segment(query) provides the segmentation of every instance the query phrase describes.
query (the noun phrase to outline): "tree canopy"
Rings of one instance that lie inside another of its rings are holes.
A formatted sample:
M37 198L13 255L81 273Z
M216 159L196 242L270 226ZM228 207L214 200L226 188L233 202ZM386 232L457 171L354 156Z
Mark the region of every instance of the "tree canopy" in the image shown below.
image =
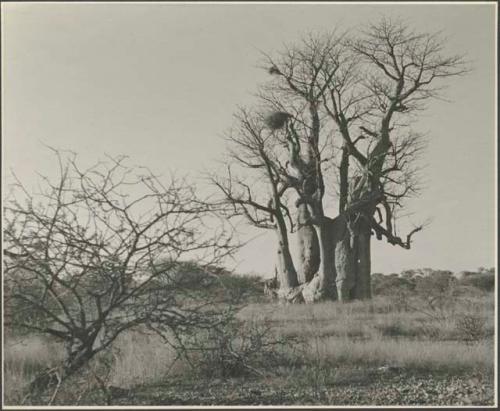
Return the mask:
M416 32L401 22L383 19L357 32L310 33L295 44L285 45L282 51L263 55L261 65L269 74L271 80L257 87L255 106L239 109L235 117L235 125L227 135L229 163L225 173L212 177L232 215L244 215L252 226L276 230L278 255L277 269L282 297L288 300L301 300L370 298L370 241L373 234L380 240L384 238L391 244L410 250L414 234L423 229L425 223L416 226L404 235L398 232L396 222L406 200L420 194L420 158L427 143L422 134L412 129L412 125L429 101L442 95L444 80L467 73L466 62L462 56L446 54L445 41L440 34ZM289 232L298 232L301 251L298 261L293 258L289 244ZM325 211L337 203L337 214L328 216Z

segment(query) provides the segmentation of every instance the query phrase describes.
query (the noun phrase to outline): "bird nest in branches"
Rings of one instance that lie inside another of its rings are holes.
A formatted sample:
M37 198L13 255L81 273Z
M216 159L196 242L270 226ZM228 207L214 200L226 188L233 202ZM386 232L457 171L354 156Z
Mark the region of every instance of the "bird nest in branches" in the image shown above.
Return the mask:
M291 115L285 112L275 111L277 112L273 112L267 116L266 116L265 120L264 120L266 124L270 129L275 130L282 128L285 124L287 120Z

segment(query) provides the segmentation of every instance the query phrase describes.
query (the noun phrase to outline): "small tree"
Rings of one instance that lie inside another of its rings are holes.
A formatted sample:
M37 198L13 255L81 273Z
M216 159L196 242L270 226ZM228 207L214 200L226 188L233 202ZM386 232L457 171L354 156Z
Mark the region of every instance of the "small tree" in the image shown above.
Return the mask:
M191 328L213 326L224 319L223 312L217 305L216 299L193 295L178 276L180 261L194 261L208 271L234 250L230 229L216 218L204 201L198 199L192 187L183 180L172 177L166 186L146 168L128 166L125 157L112 158L84 170L77 163L74 155L64 156L56 151L60 174L56 182L44 177L39 192L31 194L17 179L12 196L5 204L4 255L5 290L9 300L11 326L52 336L65 343L67 354L60 377L65 378L75 373L97 354L111 345L118 335L134 327L145 326L172 342ZM45 378L41 388L46 388L51 380Z

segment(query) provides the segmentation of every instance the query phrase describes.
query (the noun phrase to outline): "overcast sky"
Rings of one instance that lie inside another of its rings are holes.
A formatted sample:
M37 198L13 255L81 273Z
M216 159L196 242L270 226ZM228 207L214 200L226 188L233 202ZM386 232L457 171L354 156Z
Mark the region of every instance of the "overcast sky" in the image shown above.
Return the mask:
M36 182L36 172L50 174L54 169L53 158L43 144L78 152L83 161L97 160L105 154L129 154L133 161L160 173L176 170L194 175L204 168L210 168L225 146L220 136L231 124L236 105L252 103L251 93L268 75L257 67L260 50L272 53L284 43L296 41L305 31L355 28L384 16L402 18L420 31L442 31L448 37L447 48L450 53L465 54L474 69L468 76L451 80L446 95L448 102L434 101L415 126L417 130L428 134L430 144L426 157L426 188L419 199L412 202L415 223L432 216L433 224L417 236L410 251L373 241L373 272L397 272L410 268L429 267L457 271L495 265L495 88L495 4L307 4L230 4L30 3L2 3L2 105L3 175L11 167L28 186ZM274 236L270 232L245 247L237 257L239 271L271 275L274 262Z

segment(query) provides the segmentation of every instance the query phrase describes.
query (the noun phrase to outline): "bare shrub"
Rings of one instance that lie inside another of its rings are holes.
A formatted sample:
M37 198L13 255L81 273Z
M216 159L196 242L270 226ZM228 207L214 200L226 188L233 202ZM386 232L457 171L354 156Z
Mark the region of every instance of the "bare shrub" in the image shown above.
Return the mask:
M263 376L265 372L280 364L287 361L285 353L297 343L297 338L288 336L277 336L269 325L252 322L245 322L234 320L221 326L193 336L188 348L191 363L197 374L203 377L218 377L222 378L248 376Z
M225 321L227 312L231 311L232 301L227 295L208 295L198 280L199 274L179 273L183 261L190 260L211 280L218 275L210 271L235 249L232 239L232 228L215 214L207 202L199 198L193 187L184 180L172 177L166 182L146 168L128 165L125 157L112 158L85 169L78 164L74 154L66 156L54 150L60 173L54 180L43 176L37 192L29 192L19 180L13 187L10 198L5 202L4 225L4 256L5 293L8 297L9 327L50 336L65 344L66 354L61 372L43 372L31 383L32 391L42 391L60 384L60 380L77 372L99 353L107 350L118 336L125 331L142 325L177 342L188 328L209 328Z
M477 342L486 336L486 329L485 325L486 321L484 317L473 313L465 313L458 317L455 324L457 330L459 334L459 338L467 343L473 343Z

